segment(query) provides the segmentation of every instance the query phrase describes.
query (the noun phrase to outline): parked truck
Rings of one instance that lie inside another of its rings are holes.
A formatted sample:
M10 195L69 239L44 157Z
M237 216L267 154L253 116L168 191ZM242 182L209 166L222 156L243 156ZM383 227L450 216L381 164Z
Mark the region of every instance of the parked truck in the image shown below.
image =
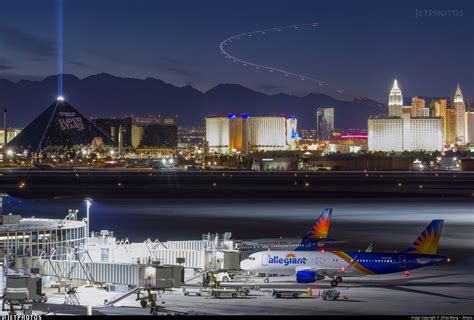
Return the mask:
M212 289L211 292L211 296L218 299L227 297L228 298L244 298L249 294L249 290L240 287L237 287L233 288L226 288Z

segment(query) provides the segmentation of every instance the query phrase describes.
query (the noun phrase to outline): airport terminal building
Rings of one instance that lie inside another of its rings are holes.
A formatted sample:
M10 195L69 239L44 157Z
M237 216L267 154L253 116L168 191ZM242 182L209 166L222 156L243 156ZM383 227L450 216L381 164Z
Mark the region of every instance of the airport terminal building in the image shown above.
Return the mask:
M80 248L85 244L86 232L86 222L69 219L61 220L57 219L23 218L19 215L0 215L0 254L15 257L24 257L53 256L60 257L65 254L73 253L75 248Z

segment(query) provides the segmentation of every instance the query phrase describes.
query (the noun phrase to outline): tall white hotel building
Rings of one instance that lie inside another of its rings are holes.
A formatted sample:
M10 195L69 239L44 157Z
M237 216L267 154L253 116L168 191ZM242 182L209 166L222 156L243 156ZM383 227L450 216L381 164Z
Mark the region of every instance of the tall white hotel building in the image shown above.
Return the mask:
M235 115L230 115L226 117L206 117L206 139L210 153L222 153L226 154L239 152L246 154L250 152L291 150L296 147L297 133L297 119L293 117L265 116L250 117L249 115L244 114L239 116Z
M411 106L403 106L403 102L402 93L398 86L397 79L394 84L389 96L389 103L388 108L389 112L388 116L370 118L368 121L368 149L371 151L393 151L397 152L408 151L430 151L443 150L443 119L439 117L419 116L411 117Z

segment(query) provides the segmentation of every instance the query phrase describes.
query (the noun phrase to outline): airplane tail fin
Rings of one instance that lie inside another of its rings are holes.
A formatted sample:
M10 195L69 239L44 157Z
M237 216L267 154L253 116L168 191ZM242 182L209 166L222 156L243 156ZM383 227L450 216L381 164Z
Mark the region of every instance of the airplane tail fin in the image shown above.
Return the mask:
M323 239L327 238L328 235L331 218L332 212L332 208L326 208L321 214L319 218L317 219L315 223L308 232L303 238L304 239Z
M413 244L404 251L404 253L415 254L436 254L444 220L433 220L423 231L413 243Z

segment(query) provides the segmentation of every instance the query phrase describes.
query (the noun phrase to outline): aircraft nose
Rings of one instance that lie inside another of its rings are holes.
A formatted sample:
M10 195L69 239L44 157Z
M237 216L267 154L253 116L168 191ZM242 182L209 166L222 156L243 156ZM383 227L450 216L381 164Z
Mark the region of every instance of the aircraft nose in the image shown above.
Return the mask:
M240 262L240 268L245 271L250 271L252 266L252 264L250 260L249 259L245 259Z

